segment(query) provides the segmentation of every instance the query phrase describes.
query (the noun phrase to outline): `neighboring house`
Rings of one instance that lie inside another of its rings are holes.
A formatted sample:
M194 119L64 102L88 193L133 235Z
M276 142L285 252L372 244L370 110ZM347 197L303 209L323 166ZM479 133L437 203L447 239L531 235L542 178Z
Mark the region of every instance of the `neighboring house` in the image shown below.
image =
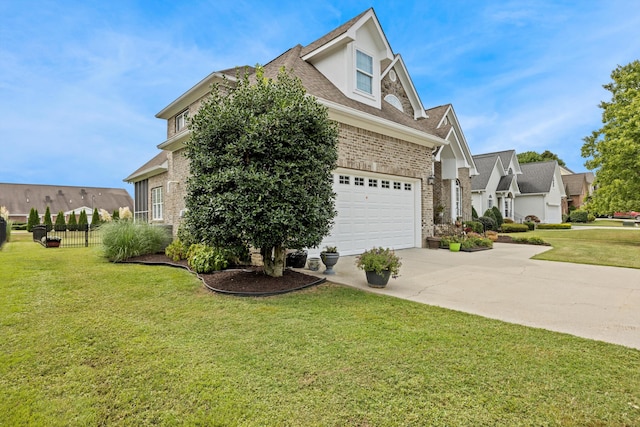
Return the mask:
M534 215L538 217L542 223L562 223L562 215L566 210L566 195L560 168L555 160L553 161L541 162L522 164L521 166L522 174L518 176L518 185L520 189L520 193L517 197L516 202L516 215L520 217L525 217L530 215Z
M18 222L27 222L29 214L32 208L37 209L42 221L48 205L54 222L58 212L63 211L67 218L73 211L78 215L83 209L87 214L90 222L94 208L103 209L110 212L123 206L133 210L133 200L125 189L112 188L68 186L0 183L0 206L5 206L10 214L9 219Z
M300 79L307 92L328 108L329 116L339 126L338 165L333 177L337 214L331 234L320 244L337 246L341 254L358 254L373 246L384 246L396 249L425 246L425 238L433 235L434 197L449 207L451 218L470 215L470 176L476 173L470 152L453 109L450 105L425 110L414 86L401 56L392 51L373 9L369 9L307 46L296 45L264 66L265 77L275 78L279 69L284 67ZM149 222L172 225L175 234L185 212L186 181L189 174L189 165L184 153L184 144L189 138L188 118L196 113L202 102L209 95L211 85L226 78L228 82L236 82L236 68L212 73L155 115L167 121L167 139L157 146L163 151L124 180L135 185L135 216L140 219L147 217ZM242 67L250 73L254 71L251 67Z
M515 212L515 199L521 192L518 184L519 180L518 176L522 174L522 170L517 158L515 150L507 150L499 152L489 153L473 156L473 160L476 166L478 174L471 179L472 192L472 203L478 215L482 216L486 210L496 206L504 218L509 218L520 223L524 219Z
M592 194L593 188L593 183L594 175L590 172L585 173L563 174L562 178L567 198L567 209L563 213L567 214L569 210L582 208L581 207L585 204L588 197Z

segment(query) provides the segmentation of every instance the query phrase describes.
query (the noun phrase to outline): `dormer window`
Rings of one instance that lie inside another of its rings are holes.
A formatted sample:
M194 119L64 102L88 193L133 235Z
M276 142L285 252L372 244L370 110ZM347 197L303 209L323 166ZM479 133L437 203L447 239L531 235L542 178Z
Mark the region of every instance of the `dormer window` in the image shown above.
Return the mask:
M373 57L359 50L356 50L356 85L357 89L368 94L373 94Z
M176 116L175 121L175 131L178 132L185 128L187 124L189 110L187 109L182 112Z

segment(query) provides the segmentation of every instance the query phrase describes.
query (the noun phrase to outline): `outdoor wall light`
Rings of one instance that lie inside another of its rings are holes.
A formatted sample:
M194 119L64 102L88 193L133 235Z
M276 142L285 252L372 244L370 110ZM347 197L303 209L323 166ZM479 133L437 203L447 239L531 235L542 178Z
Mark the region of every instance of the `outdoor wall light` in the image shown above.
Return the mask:
M434 185L435 183L435 177L436 176L432 175L428 177L427 176L427 181L428 185Z

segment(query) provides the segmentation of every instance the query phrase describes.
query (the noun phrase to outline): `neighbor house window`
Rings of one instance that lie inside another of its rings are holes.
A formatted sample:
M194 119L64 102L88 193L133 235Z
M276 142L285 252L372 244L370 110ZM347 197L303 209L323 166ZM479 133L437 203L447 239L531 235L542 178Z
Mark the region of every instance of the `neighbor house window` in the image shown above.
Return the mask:
M365 92L372 95L373 83L373 58L357 49L356 51L356 76L357 84L356 86L358 90Z
M488 200L488 209L491 209L493 206L493 200L491 195L489 195Z
M187 124L189 110L188 112L188 109L182 112L176 116L175 123L175 128L176 132L178 132L185 128Z
M163 220L163 198L162 187L156 187L151 190L152 214L152 220Z

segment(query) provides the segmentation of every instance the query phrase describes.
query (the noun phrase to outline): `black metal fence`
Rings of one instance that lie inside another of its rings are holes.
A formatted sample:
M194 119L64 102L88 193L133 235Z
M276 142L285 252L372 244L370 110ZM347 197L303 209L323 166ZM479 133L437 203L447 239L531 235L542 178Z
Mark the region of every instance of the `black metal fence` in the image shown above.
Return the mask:
M46 246L52 246L46 242L53 240L59 240L59 247L64 247L68 248L73 247L83 247L98 246L102 244L102 234L99 227L88 227L84 230L71 231L67 230L57 230L53 229L48 231L47 230L45 225L33 226L33 240L38 242Z
M4 244L7 238L7 224L4 218L0 216L0 248Z

